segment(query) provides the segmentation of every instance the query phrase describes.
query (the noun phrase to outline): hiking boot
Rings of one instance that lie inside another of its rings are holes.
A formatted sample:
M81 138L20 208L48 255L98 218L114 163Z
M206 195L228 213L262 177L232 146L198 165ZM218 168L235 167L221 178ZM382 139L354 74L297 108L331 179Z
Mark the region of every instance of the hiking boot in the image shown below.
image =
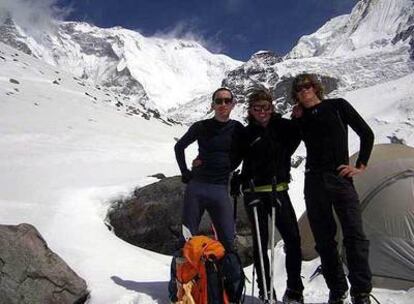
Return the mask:
M360 294L356 294L352 296L351 295L351 300L352 304L371 304L370 295L369 293L358 293Z
M282 299L282 302L285 304L303 304L304 302L303 293L292 289L287 288L284 295Z
M347 304L348 302L347 300L348 296L348 292L346 291L344 292L331 292L329 293L329 297L328 304Z

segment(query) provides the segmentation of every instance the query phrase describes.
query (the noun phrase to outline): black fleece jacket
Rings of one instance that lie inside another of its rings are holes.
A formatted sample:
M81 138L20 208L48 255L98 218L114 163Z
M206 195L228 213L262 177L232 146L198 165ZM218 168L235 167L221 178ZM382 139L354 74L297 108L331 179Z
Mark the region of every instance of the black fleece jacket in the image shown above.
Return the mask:
M239 150L242 154L243 162L241 175L243 183L243 189L249 188L249 181L253 179L255 186L270 185L274 176L277 183L290 182L291 156L296 149L300 142L300 133L297 125L291 121L283 118L278 114L274 114L266 128L253 121L248 124L245 128Z
M361 164L367 165L372 150L374 139L374 135L371 129L358 113L346 100L340 98L338 99L328 99L310 108L304 110L303 116L297 120L300 126L302 139L304 140L307 151L306 169L311 172L336 171L338 166L345 164L349 164L348 137L348 125L354 130L360 138L360 150L356 165L358 168Z
M197 181L215 184L227 184L231 172L237 164L233 159L233 145L236 140L234 137L238 136L243 128L242 124L238 121L232 120L225 122L221 122L213 118L195 122L176 144L175 149L176 159L182 174L186 174L189 170L186 163L184 150L192 143L197 140L198 144L198 156L202 162L201 165L192 169L192 178Z

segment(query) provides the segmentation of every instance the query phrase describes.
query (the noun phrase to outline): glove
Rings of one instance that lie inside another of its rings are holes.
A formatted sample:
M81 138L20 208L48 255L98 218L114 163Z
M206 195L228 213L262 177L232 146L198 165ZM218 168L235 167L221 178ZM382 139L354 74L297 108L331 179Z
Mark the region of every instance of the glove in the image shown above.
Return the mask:
M185 184L187 184L192 178L192 172L189 170L187 170L183 172L182 173L181 181Z
M242 181L241 177L239 173L240 171L238 170L234 171L234 172L230 181L230 195L238 197L237 196L241 195L241 187Z

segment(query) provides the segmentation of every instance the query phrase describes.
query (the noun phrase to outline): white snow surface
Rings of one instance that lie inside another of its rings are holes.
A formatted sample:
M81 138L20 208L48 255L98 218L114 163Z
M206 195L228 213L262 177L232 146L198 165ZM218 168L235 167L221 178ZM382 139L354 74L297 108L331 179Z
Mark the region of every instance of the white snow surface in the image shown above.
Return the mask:
M135 187L157 181L147 175L162 172L168 176L179 174L173 152L174 138L182 135L186 128L178 126L168 126L157 120L146 120L138 116L130 116L105 100L104 93L97 90L93 91L98 100L85 96L84 91L91 88L82 86L69 74L0 43L0 224L14 224L26 222L34 225L47 241L50 248L62 257L87 282L91 295L88 303L101 304L168 303L167 291L170 257L133 246L116 237L105 225L105 216L112 200L129 195ZM375 129L377 143L388 142L387 136L394 135L404 138L408 144L414 145L413 127L414 93L411 85L414 81L414 74L380 85L350 92L345 96L361 113ZM328 291L321 276L308 283L308 278L320 262L317 260L303 264L306 303L326 302ZM414 289L409 291L398 291L374 289L374 293L383 304L409 304L414 294ZM303 184L303 166L293 170L293 181L290 192L298 217L304 210L302 190ZM285 279L283 244L278 243L275 265L277 295L281 297L285 288ZM351 152L358 151L358 142L351 136ZM246 273L251 281L252 267L246 267ZM247 283L247 296L251 291L251 284ZM189 158L195 155L194 149L190 149ZM297 154L305 155L301 146ZM52 83L59 76L59 84Z

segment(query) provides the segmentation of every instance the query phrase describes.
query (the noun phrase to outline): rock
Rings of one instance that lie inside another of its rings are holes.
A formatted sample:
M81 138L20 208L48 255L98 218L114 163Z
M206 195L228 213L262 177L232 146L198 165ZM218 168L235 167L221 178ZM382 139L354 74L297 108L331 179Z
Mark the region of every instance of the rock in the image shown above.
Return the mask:
M252 56L248 61L237 68L229 72L226 77L222 82L222 87L227 87L231 89L237 101L241 103L246 102L245 98L250 89L263 87L263 84L270 88L274 86L279 81L279 77L275 68L275 64L282 61L282 58L276 54L270 51L261 51L252 55Z
M291 167L294 168L298 168L305 159L305 157L303 156L296 155L291 158Z
M399 144L406 145L406 141L402 138L399 138L395 135L391 135L393 136L387 136L387 137L390 141L390 143L395 144Z
M66 303L77 304L85 303L88 297L87 287L85 281L81 278L57 255L50 250L42 237L34 227L28 224L21 224L16 226L8 225L0 225L0 303L15 304L49 303L64 304Z
M181 214L183 206L183 199L185 188L180 176L167 177L157 182L135 190L133 197L123 201L115 201L108 212L107 219L109 224L113 229L115 234L122 239L134 245L164 254L172 255L176 249L178 240L181 230ZM252 262L252 246L250 226L244 208L243 203L241 198L239 198L237 224L236 222L238 236L236 240L237 249L241 256L244 266ZM211 223L207 213L205 213L200 224L200 234L211 235Z
M158 173L156 174L151 175L148 177L153 177L161 180L167 177L162 173Z
M4 43L9 45L15 49L19 50L29 55L31 55L35 57L30 48L24 41L24 37L22 36L21 31L18 30L14 22L10 16L8 16L0 26L0 41Z
M11 78L9 79L10 83L16 84L20 84L19 81Z

